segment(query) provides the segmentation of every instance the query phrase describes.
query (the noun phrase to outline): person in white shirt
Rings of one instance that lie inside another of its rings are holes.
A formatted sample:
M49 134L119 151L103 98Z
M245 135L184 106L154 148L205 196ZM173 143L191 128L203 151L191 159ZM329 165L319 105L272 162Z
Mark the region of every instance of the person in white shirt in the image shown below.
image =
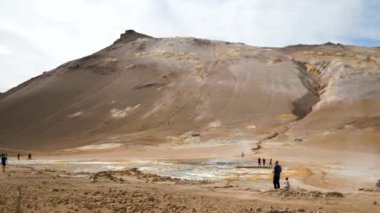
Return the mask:
M287 177L286 177L284 185L284 188L287 190L291 189L290 188L289 178Z

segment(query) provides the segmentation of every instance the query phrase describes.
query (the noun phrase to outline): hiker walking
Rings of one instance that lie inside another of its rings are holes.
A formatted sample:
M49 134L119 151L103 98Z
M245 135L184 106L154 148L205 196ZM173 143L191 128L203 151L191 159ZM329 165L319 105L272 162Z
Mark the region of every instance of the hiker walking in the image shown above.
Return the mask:
M32 154L30 152L28 155L28 160L31 160L32 158Z
M245 155L243 151L241 154L241 158L244 158Z
M264 157L262 161L263 161L263 167L265 167L266 163L266 159Z
M17 154L17 159L20 160L20 153Z
M261 158L259 156L258 161L258 166L261 167Z
M270 158L269 162L269 166L272 167L272 158Z
M274 188L276 189L280 189L280 177L282 170L281 166L280 166L278 161L276 161L275 164L273 171L273 180Z
M6 154L2 154L1 157L1 161L3 172L5 172L5 169L7 161L7 155Z

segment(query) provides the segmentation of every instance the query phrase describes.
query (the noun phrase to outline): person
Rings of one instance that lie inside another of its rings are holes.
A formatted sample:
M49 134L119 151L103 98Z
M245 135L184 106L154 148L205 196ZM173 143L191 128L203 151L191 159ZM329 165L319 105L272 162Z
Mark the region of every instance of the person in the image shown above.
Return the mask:
M284 183L284 188L287 190L291 189L290 188L290 184L289 179L287 176Z
M272 167L272 158L270 158L269 162L269 166Z
M262 159L263 165L265 168L266 160L265 158L264 158Z
M261 167L261 158L259 156L258 161L258 166Z
M2 154L1 157L1 162L3 170L4 173L5 171L6 164L7 162L7 158L6 154Z
M244 158L245 155L243 151L241 154L241 158Z
M28 155L28 160L31 160L32 158L32 154L30 152Z
M17 154L17 159L20 160L20 153Z
M281 166L280 166L278 161L276 161L275 164L273 171L273 180L274 188L276 189L280 189L280 177L282 170Z
M376 184L377 187L380 188L380 179L379 179Z

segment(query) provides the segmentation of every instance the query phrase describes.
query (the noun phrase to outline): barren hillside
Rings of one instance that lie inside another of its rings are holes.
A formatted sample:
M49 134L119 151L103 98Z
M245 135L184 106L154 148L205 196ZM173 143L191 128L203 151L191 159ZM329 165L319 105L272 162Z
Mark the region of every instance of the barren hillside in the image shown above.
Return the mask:
M323 45L300 45L281 48L260 48L238 43L191 38L155 38L128 30L110 46L89 56L65 63L53 70L36 77L0 95L0 147L13 149L52 150L68 149L85 145L115 142L127 144L154 144L193 139L202 142L228 140L259 139L269 135L284 140L301 140L317 146L327 144L332 147L361 149L371 151L380 151L380 50L376 48L367 48L327 43Z

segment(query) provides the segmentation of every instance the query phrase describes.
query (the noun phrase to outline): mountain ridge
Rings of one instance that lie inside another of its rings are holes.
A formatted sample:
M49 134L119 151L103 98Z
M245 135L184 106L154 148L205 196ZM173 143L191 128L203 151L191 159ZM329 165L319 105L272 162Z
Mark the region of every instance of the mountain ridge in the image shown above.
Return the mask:
M307 134L317 135L332 130L326 135L345 134L344 126L351 125L357 131L363 131L358 126L366 126L367 135L373 135L375 139L379 138L377 131L380 114L376 110L380 105L379 71L380 61L380 51L375 48L367 48L328 43L323 45L298 45L281 48L260 48L242 44L188 37L164 38L154 38L128 29L111 45L91 55L65 63L52 70L23 83L0 96L0 147L26 149L57 150L92 144L115 142L126 144L157 144L191 140L199 140L205 142L212 140L231 140L256 139L285 127L290 130L281 135L280 139L289 140L300 137L307 138ZM370 148L380 149L373 139L369 139ZM202 135L193 138L192 133ZM314 136L308 140L313 141Z

